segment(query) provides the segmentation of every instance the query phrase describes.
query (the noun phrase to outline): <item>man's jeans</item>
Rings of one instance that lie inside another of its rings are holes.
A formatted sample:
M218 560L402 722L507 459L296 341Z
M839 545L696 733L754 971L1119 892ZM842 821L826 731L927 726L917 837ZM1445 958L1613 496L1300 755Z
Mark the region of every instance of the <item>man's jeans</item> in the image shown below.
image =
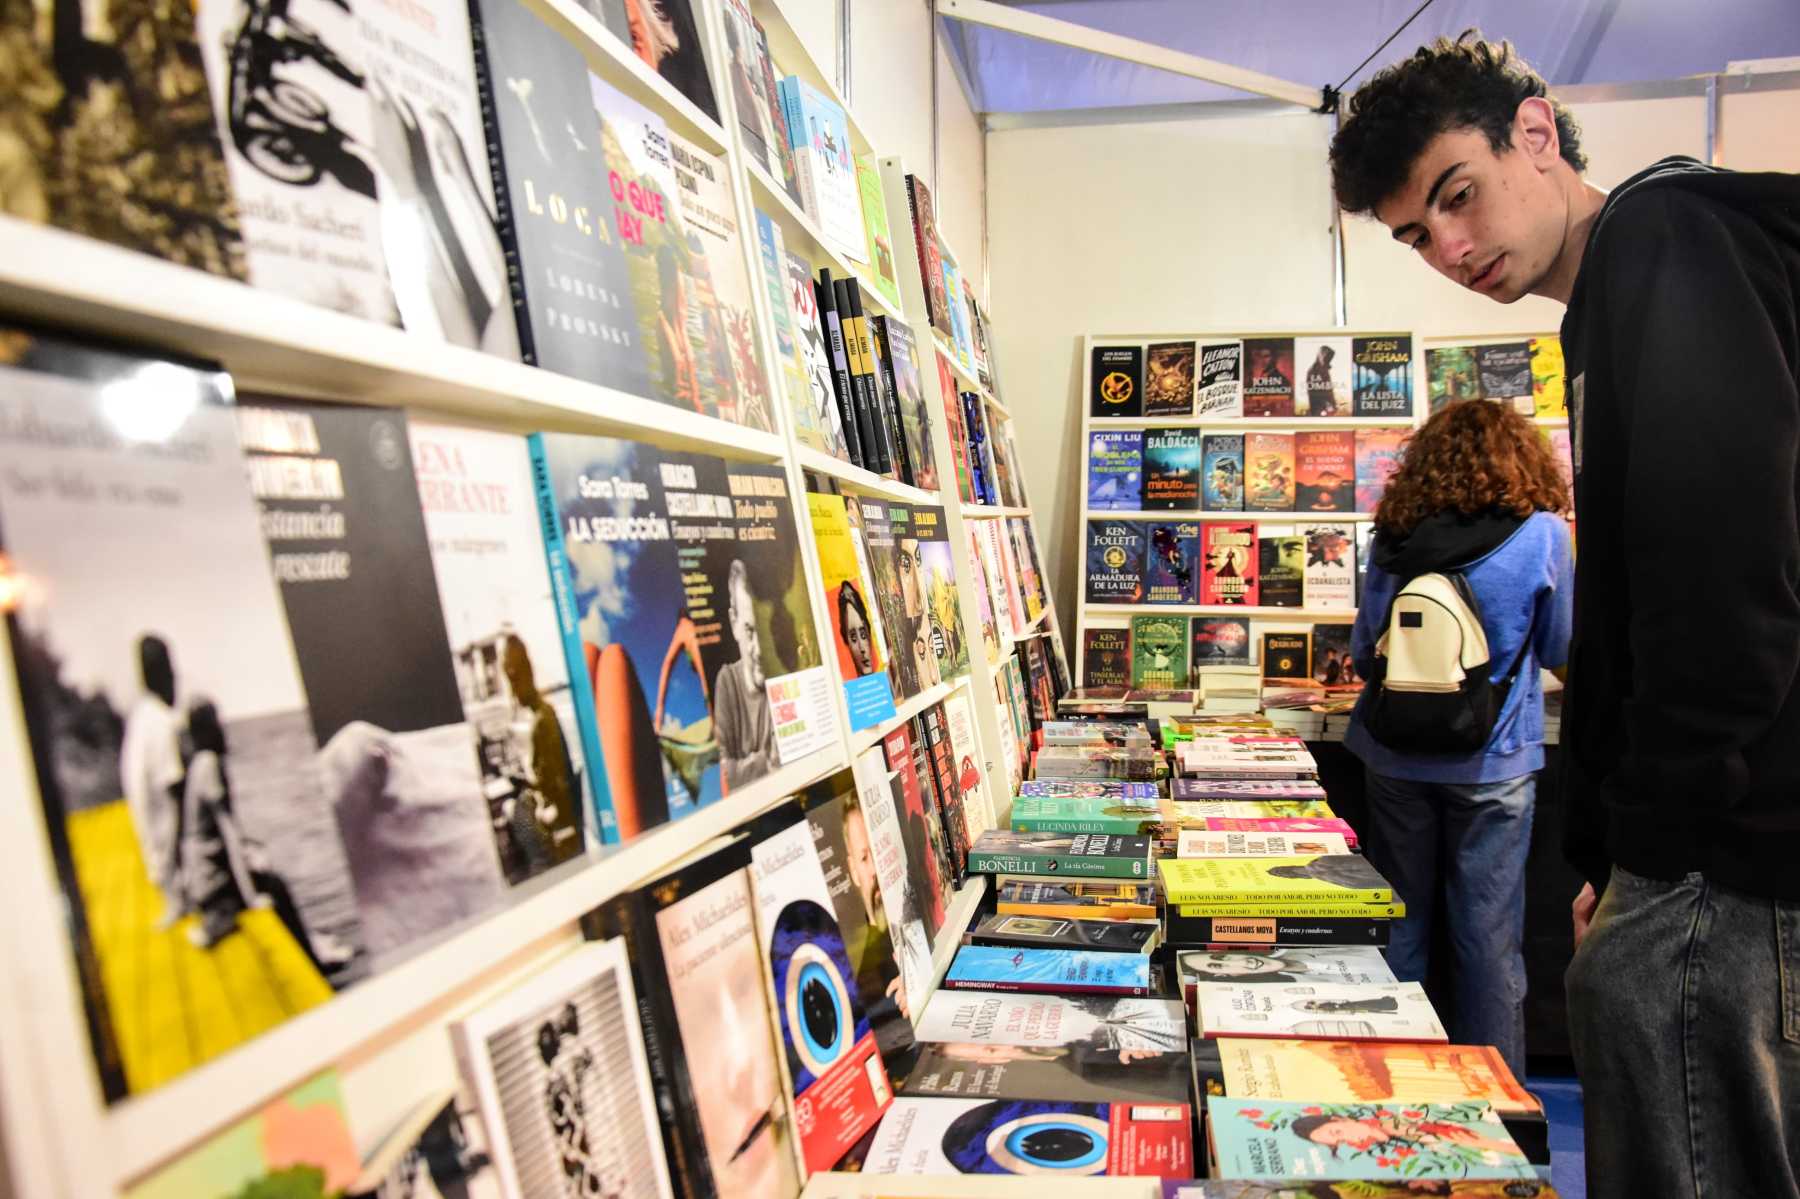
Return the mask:
M1616 868L1591 925L1566 974L1571 1040L1584 1092L1588 1188L1591 1199L1649 1196L1703 1199L1793 1199L1800 1194L1800 952L1800 904L1775 902L1721 889L1695 873L1673 883L1646 879Z
M1390 881L1407 908L1406 918L1393 924L1387 958L1398 980L1421 981L1427 976L1433 908L1440 885L1443 889L1449 942L1453 950L1454 1010L1450 1032L1457 1044L1494 1044L1521 1081L1525 1074L1523 1006L1527 983L1522 947L1525 899L1524 880L1534 810L1535 774L1487 784L1419 783L1366 772L1366 788L1372 825L1367 852L1372 864Z

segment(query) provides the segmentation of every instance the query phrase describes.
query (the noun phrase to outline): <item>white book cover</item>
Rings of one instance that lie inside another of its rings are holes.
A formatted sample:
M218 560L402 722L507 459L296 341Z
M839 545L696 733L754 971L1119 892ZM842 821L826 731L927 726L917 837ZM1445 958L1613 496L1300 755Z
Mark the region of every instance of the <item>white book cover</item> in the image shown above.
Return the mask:
M1236 419L1242 417L1242 341L1201 344L1196 375L1195 418L1200 419Z
M931 939L924 919L928 897L917 895L913 889L900 824L884 749L879 743L856 758L852 766L885 912L906 995L924 995L933 979Z
M1447 1035L1421 985L1417 982L1366 984L1303 982L1276 985L1206 982L1195 985L1196 1030L1203 1038L1220 1036L1447 1042Z
M1397 982L1380 949L1373 946L1335 946L1303 947L1296 946L1237 950L1196 950L1176 953L1177 970L1184 992L1191 995L1194 987L1203 982L1243 985L1287 983L1384 984Z
M1352 365L1351 340L1348 336L1300 337L1295 338L1294 367L1297 382L1294 391L1296 416L1340 418L1353 416L1351 383Z
M1356 548L1352 527L1344 524L1305 525L1302 532L1306 542L1306 560L1304 586L1305 605L1308 609L1327 611L1352 611L1355 606Z
M1187 1027L1183 1005L1179 1001L1148 998L1044 995L1029 993L965 992L938 990L914 1024L918 1041L1015 1046L1071 1046L1089 1050L1098 1058L1110 1056L1127 1065L1132 1051L1177 1052L1186 1048Z
M506 1199L532 1199L571 1192L616 1195L626 1199L672 1199L624 940L618 938L586 945L450 1027L461 1071L480 1108Z
M1255 857L1281 857L1314 854L1343 854L1351 851L1342 834L1322 832L1219 832L1182 829L1179 835L1177 856L1183 858Z
M725 161L670 131L668 135L677 196L690 248L696 250L687 269L693 292L689 305L689 324L697 346L702 348L701 377L722 416L753 428L772 429L774 422L757 346L751 283Z
M965 691L959 688L946 697L942 705L953 752L953 762L961 795L967 842L972 845L982 833L996 827L997 819L980 764L983 759L977 743L973 709Z

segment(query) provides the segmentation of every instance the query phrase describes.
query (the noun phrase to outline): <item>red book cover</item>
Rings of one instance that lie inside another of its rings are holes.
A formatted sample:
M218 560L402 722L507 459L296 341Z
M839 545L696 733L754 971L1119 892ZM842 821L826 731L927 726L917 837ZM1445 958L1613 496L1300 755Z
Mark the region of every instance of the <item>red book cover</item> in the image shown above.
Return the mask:
M1202 569L1200 603L1204 605L1235 605L1254 606L1258 604L1258 568L1257 527L1253 524L1208 523L1203 525Z
M1251 338L1244 341L1243 416L1248 417L1295 417L1294 368L1294 338L1285 338Z
M1400 464L1405 440L1411 431L1403 428L1364 428L1355 431L1356 454L1355 511L1372 515L1377 509L1389 478Z
M1295 434L1296 481L1296 510L1317 512L1350 512L1354 510L1355 472L1355 433L1350 430L1307 430Z
M916 761L913 741L908 725L902 724L884 738L883 747L889 771L894 772L895 796L908 872L914 893L927 910L924 914L929 935L934 939L946 920L948 900L955 883L942 824L934 806L927 804Z
M946 416L946 426L951 445L960 499L966 503L976 502L970 479L966 448L966 434L962 414L962 403L954 374L945 356L940 352L935 355L940 384L940 392Z
M1186 1103L1084 1102L1056 1099L1021 1100L937 1097L897 1098L877 1131L864 1165L870 1174L1042 1174L1053 1166L1059 1175L1191 1177L1193 1172L1192 1112Z

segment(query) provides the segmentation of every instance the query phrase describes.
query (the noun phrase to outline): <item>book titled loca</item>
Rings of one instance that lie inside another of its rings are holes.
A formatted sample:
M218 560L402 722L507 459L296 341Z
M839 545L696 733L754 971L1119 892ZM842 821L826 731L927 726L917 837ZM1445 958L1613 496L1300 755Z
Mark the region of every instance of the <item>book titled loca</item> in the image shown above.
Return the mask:
M1242 903L1292 903L1320 900L1335 903L1391 903L1394 895L1389 882L1359 855L1337 854L1302 857L1232 860L1222 859L1162 860L1157 864L1168 901L1173 904Z
M1534 1169L1487 1103L1435 1104L1321 1104L1208 1097L1208 1122L1219 1176L1234 1178L1331 1177L1342 1179L1536 1179Z
M992 829L982 835L970 851L969 871L990 874L1050 874L1107 878L1140 879L1148 877L1150 843L1147 837L1087 834L1026 834Z
M1160 925L1152 920L1113 920L995 914L984 918L980 924L963 935L966 945L1035 948L1055 948L1112 953L1148 954L1160 940Z
M1151 968L1148 956L1053 948L1025 948L1008 946L966 945L959 950L941 985L953 990L1025 991L1048 994L1147 995L1151 987Z
M1020 796L1013 802L1010 821L1013 831L1023 833L1073 833L1143 835L1152 826L1170 821L1173 814L1168 801L1160 798L1128 799L1113 797L1087 798L1031 797Z

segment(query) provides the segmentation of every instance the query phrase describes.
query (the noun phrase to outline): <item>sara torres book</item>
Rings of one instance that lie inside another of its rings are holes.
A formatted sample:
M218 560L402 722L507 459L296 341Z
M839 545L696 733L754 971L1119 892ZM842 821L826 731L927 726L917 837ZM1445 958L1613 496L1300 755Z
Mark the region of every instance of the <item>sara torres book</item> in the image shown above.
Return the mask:
M1359 855L1340 854L1242 860L1210 859L1161 859L1157 864L1166 897L1171 904L1238 903L1301 903L1314 900L1336 903L1392 903L1392 885Z
M1243 400L1243 345L1239 342L1232 342L1203 344L1200 348L1195 414L1200 419L1235 419L1244 415Z
M1089 433L1089 452L1087 474L1088 508L1094 511L1140 509L1144 488L1142 482L1144 432L1140 430L1095 430Z
M1109 953L1149 954L1160 938L1160 925L1153 921L1082 919L994 914L984 918L979 925L964 934L964 944L1024 948L1064 948Z
M1086 531L1086 600L1090 603L1110 603L1133 604L1141 602L1144 594L1146 521L1100 519L1088 521Z
M1148 417L1171 416L1187 417L1193 415L1196 377L1196 345L1193 341L1152 343L1145 350L1144 415Z
M1150 842L1147 837L1100 834L1019 833L1002 830L991 830L983 834L971 848L969 866L970 873L1068 876L1080 878L1144 879L1149 877Z
M1191 1113L1185 1104L1167 1106L1063 1100L1028 1101L939 1097L898 1098L878 1129L863 1168L868 1174L948 1175L970 1174L1074 1177L1156 1175L1187 1172L1192 1166Z
M674 1194L657 1127L657 1110L639 1017L639 997L622 937L584 946L450 1026L460 1070L481 1111L502 1194L508 1199L528 1199L580 1186L588 1193L614 1193L647 1199L668 1199Z
M1209 512L1239 512L1244 510L1244 434L1208 434L1201 438L1202 457L1200 487L1201 508Z
M1296 338L1294 343L1295 393L1295 415L1316 418L1339 418L1351 415L1351 338L1338 336Z
M413 464L465 719L474 737L490 821L507 880L514 884L582 853L594 812L582 766L581 738L539 528L529 452L523 438L494 432L413 422L409 426Z
M845 496L810 492L806 496L813 537L825 590L823 601L834 636L834 647L852 731L874 726L895 716L894 699L872 586L864 566L859 528L853 528L847 514Z
M1477 1180L1520 1179L1536 1182L1535 1170L1487 1103L1431 1104L1321 1104L1208 1097L1207 1109L1210 1144L1218 1176L1246 1178L1309 1177L1418 1181L1434 1179Z
M1202 566L1198 602L1205 605L1259 605L1259 565L1257 525L1208 522L1202 526Z
M1147 995L1152 989L1152 973L1148 955L1073 949L965 944L958 950L941 985L951 990L1023 991L1046 994Z
M1090 372L1091 378L1089 413L1091 417L1139 417L1143 415L1143 346L1100 346L1092 349Z
M1354 338L1352 342L1354 406L1354 415L1358 417L1393 417L1409 421L1413 414L1412 341L1411 336L1371 336Z
M1248 417L1293 417L1296 413L1294 361L1294 338L1247 338L1243 344L1243 416Z
M1312 982L1269 985L1203 981L1195 987L1196 1024L1203 1037L1225 1036L1443 1042L1448 1038L1420 983L1412 982L1347 984Z

